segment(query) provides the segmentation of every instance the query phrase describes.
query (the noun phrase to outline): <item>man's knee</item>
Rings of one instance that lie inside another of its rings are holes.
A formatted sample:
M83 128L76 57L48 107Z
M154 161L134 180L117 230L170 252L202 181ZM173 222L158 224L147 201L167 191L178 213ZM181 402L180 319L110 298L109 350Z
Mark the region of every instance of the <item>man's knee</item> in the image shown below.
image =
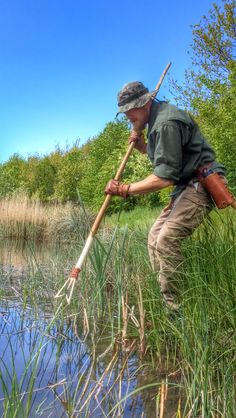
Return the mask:
M161 254L165 253L166 249L167 249L175 245L174 240L174 236L171 237L171 235L165 227L159 234L155 234L153 230L151 229L148 235L148 245L149 249L154 250L161 255Z
M170 243L168 237L162 234L163 235L160 235L156 241L155 245L155 249L158 255L159 253L160 257L161 255L165 255L167 249L169 249L171 244Z
M179 249L181 245L181 233L168 228L165 228L159 236L157 237L155 245L155 249L158 255L160 256L164 256L168 254L173 254L180 251L179 250Z

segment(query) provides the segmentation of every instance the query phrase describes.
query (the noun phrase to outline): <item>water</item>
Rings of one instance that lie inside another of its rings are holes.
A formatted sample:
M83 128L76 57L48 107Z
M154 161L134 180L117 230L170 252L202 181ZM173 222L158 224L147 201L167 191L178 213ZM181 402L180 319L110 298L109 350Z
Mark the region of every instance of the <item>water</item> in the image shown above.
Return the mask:
M134 338L129 340L125 350L118 338L112 340L110 334L102 324L95 324L88 334L83 323L81 312L56 314L50 297L39 299L33 305L30 298L22 296L22 283L28 280L29 270L28 254L29 248L15 248L10 244L0 249L0 271L2 295L0 307L0 416L12 417L17 410L16 417L93 417L136 417L151 418L157 417L161 383L165 377L152 367L149 361L139 358L138 341ZM178 387L169 388L168 395L165 405L165 418L175 416L179 394ZM49 249L44 247L34 252L34 260L44 268L55 253ZM29 405L29 414L25 413ZM146 389L138 390L146 385Z
M140 364L136 354L110 352L99 358L105 346L104 342L93 343L89 337L85 342L74 332L73 327L70 323L62 325L59 321L47 330L48 320L35 318L35 313L29 308L24 311L24 318L22 318L22 311L17 302L8 304L2 304L0 308L1 334L1 368L6 386L10 389L13 374L17 376L19 388L18 396L24 395L26 403L30 388L29 384L31 377L35 374L31 413L30 416L57 417L66 417L69 403L73 404L74 415L83 416L88 409L90 416L108 416L109 410L126 395L137 387L142 375L145 371L145 367L137 372ZM120 412L125 416L140 416L146 403L144 394L140 394L133 399L129 399L120 407ZM0 389L0 397L2 402L5 394Z

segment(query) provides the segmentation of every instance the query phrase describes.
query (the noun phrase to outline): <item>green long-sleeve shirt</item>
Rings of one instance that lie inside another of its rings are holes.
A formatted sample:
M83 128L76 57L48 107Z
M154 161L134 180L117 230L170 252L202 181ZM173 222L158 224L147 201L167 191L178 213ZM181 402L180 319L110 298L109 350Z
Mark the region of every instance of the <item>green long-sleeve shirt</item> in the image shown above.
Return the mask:
M198 167L211 163L211 169L222 173L226 172L224 166L216 162L214 152L200 131L196 123L188 113L166 102L159 102L153 101L148 126L148 136L147 153L153 165L154 174L160 177L173 180L177 186L173 194L177 193L192 179L196 179L196 171Z

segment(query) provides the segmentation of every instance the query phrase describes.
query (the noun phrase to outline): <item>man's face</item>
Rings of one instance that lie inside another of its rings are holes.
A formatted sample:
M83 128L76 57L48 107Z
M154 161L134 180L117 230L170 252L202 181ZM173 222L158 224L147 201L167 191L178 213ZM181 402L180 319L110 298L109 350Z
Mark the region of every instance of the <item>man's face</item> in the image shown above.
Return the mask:
M146 106L144 106L140 108L135 108L128 110L125 114L128 119L132 124L134 129L137 130L143 130L149 119L150 110L150 106L144 105Z

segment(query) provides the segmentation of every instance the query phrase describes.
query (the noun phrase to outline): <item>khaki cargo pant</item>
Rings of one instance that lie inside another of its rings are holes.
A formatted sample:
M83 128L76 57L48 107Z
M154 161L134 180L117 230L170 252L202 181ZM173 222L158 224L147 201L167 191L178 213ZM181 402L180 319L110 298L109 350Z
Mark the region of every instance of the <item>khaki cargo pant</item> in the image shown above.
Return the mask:
M183 258L181 250L181 244L184 239L192 234L192 233L201 223L212 208L212 201L200 183L196 185L189 184L183 192L175 199L171 209L163 210L158 218L151 228L148 238L148 247L149 255L153 270L158 273L160 289L165 301L169 307L175 309L178 307L180 290L181 272L183 262Z

